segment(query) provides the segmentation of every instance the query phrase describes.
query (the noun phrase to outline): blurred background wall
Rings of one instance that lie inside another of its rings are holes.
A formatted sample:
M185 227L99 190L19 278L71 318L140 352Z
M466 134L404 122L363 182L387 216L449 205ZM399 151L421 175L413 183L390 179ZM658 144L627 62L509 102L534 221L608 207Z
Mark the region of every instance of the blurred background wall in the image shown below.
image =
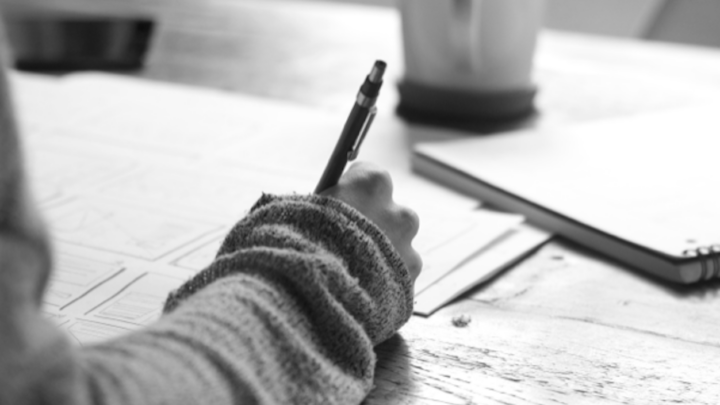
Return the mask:
M546 26L550 28L594 34L639 38L720 47L720 0L545 0L547 4L546 19ZM322 0L333 2L347 2L392 7L398 0Z
M720 47L720 0L543 0L547 3L545 24L548 28L594 34L627 37ZM394 7L399 0L286 0L299 2L306 1L344 2L386 7ZM72 3L73 0L58 2L54 0L0 0L0 6L39 4L51 6L55 3ZM123 4L126 0L96 0L103 5L116 4L119 9L126 9L133 6ZM170 3L174 0L146 0L148 4L163 2ZM223 0L183 0L178 3L212 1Z

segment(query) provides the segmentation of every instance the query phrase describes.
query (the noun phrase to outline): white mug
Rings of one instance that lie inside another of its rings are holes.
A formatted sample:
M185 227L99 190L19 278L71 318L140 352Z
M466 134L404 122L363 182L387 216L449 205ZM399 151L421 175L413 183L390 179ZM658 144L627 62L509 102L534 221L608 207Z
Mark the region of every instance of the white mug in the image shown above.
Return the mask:
M399 0L398 6L401 14L405 64L404 78L400 86L401 98L416 94L416 86L422 89L455 91L466 95L472 93L481 97L489 97L520 94L531 100L534 93L534 85L532 81L532 68L538 34L543 22L544 0ZM408 86L412 87L410 93L403 94Z

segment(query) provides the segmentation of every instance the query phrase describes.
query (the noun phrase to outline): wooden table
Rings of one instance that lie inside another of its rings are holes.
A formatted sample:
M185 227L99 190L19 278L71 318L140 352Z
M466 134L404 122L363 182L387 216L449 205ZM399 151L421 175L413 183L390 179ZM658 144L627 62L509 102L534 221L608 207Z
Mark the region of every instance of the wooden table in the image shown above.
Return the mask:
M394 338L376 348L379 357L375 386L366 404L543 404L666 403L715 404L720 403L720 281L689 287L671 285L651 279L568 242L555 240L489 283L428 318L414 317ZM403 72L398 18L394 10L320 3L236 0L46 0L58 9L111 13L143 13L155 16L160 23L145 70L136 73L147 78L216 88L297 102L344 114L362 78L375 58L388 60L390 81L399 79ZM526 124L539 128L712 100L720 86L720 51L543 32L537 56L536 79L542 91L537 101L540 116ZM455 136L406 125L391 113L398 100L394 86L386 86L379 106L383 117L374 132L392 132L404 149L396 158L407 169L408 145L418 140ZM15 0L23 6L51 7L42 0ZM466 327L453 326L453 318L463 315L472 320ZM379 150L383 140L374 140Z

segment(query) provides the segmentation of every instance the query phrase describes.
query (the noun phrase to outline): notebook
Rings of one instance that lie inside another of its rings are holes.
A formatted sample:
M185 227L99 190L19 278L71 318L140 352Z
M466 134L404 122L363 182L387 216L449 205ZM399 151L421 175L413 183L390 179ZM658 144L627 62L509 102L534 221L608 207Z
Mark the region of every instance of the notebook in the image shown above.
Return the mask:
M420 143L415 146L412 161L413 170L432 179L478 198L488 204L525 215L529 222L661 278L680 283L692 283L717 277L720 273L720 124L717 118L718 104L664 111L560 128L530 130L441 142Z

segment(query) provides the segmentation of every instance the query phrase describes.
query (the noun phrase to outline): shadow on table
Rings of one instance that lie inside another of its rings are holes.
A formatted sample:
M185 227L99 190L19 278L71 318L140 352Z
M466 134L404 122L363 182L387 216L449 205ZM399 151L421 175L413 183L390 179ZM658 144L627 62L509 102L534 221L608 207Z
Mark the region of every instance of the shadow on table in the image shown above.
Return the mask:
M375 351L378 359L376 367L374 385L373 389L362 404L368 405L375 403L387 403L397 404L402 403L400 398L406 398L408 393L412 391L413 381L411 375L409 349L407 343L400 334L396 334L391 338L376 347Z

